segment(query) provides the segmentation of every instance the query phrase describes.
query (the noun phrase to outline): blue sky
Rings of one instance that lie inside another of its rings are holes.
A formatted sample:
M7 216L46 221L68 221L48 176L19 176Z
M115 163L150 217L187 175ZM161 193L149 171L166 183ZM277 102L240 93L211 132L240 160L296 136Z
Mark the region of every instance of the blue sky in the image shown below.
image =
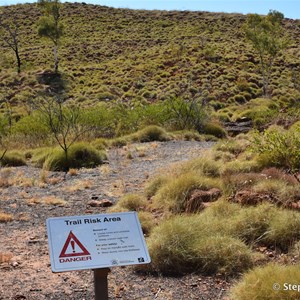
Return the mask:
M197 10L201 11L224 12L252 13L267 14L270 9L277 10L283 13L288 18L300 19L300 0L146 0L77 0L77 2L83 2L103 5L117 7L139 9L152 9L175 10ZM7 5L20 3L37 2L32 0L0 0L0 5Z

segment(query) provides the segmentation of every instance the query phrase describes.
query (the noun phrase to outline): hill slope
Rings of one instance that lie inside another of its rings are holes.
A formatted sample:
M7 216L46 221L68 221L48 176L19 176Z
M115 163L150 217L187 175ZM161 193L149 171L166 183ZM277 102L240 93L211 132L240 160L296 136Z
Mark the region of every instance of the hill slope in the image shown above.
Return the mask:
M177 95L188 89L199 91L218 109L229 103L244 102L260 97L262 84L258 58L249 44L245 40L241 27L247 16L237 14L179 11L153 11L117 9L93 5L64 3L61 9L65 32L59 51L60 69L67 84L68 98L91 105L99 101L116 100L139 102L163 100L171 96ZM14 18L21 24L20 47L23 70L20 76L16 76L13 52L3 48L4 44L0 41L0 75L1 101L6 98L13 105L26 103L28 99L33 98L44 82L38 74L52 68L53 62L52 45L47 41L38 37L36 24L41 12L35 4L26 4L4 7L5 18ZM300 20L285 19L284 25L290 41L289 47L275 63L272 85L273 97L278 97L289 94L295 98L295 75L299 77L300 31Z

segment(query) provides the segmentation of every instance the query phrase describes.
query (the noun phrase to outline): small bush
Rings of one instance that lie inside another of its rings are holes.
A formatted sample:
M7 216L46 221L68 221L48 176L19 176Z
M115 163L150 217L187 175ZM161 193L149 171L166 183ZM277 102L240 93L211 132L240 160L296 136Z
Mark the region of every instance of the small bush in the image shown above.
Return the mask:
M267 129L263 134L257 133L255 134L253 140L253 151L259 154L258 161L262 167L280 167L294 171L300 170L300 154L299 150L300 146L300 130L295 129L295 127L288 131L280 128L273 128L275 127Z
M24 157L25 156L20 153L15 151L9 151L11 152L7 152L1 160L0 162L1 166L11 167L22 166L26 165L26 162Z
M263 267L258 267L250 271L243 276L239 283L236 284L231 290L230 295L230 299L235 300L249 300L258 299L279 300L277 299L286 300L299 300L299 291L291 289L285 291L285 283L292 284L299 284L300 278L299 265L290 266L283 266L276 264L270 264Z
M78 143L71 146L68 151L68 160L66 159L65 154L63 150L59 148L57 148L50 153L45 162L43 167L48 170L55 171L65 171L71 168L80 168L84 167L88 168L92 168L103 163L103 161L106 157L105 153L97 151L96 149L89 145L85 143Z

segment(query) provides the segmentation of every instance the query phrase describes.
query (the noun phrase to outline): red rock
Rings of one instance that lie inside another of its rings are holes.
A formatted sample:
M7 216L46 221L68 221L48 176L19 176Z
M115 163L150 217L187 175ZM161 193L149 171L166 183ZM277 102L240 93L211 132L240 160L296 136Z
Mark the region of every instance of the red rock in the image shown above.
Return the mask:
M210 202L212 202L218 199L221 195L221 190L216 188L209 189L211 190L206 191L198 189L194 190L191 194L189 199L187 200L186 205L186 212L194 212L205 209L206 207L210 206Z

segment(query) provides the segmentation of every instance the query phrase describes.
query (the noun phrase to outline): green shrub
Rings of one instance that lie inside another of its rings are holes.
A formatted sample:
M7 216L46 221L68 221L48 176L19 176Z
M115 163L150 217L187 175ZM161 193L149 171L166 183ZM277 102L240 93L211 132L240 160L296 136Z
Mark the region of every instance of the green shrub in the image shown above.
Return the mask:
M293 265L283 266L276 264L270 264L263 267L258 267L245 274L242 278L231 290L230 295L230 299L235 300L251 300L255 299L282 300L299 300L299 289L298 291L300 279L299 265ZM291 289L287 290L285 284L296 284L296 290Z
M103 163L103 161L106 157L105 153L97 151L96 149L86 143L78 143L71 146L68 151L68 159L66 159L65 153L62 149L58 148L54 149L47 157L43 166L45 169L53 171L65 171L71 168L80 168L84 167L88 168L92 168Z
M289 131L279 128L274 128L274 127L267 130L263 134L257 133L255 134L253 140L253 145L252 147L253 151L259 154L258 161L263 167L270 167L274 166L292 170L292 171L296 171L300 169L300 130L295 129L287 130Z
M30 137L35 140L35 144L39 141L43 141L48 138L50 134L49 129L45 126L41 120L41 115L37 113L33 114L22 118L12 126L12 134L15 135L21 136L26 139L29 139Z
M153 271L160 272L164 274L183 274L193 272L204 274L213 274L220 273L228 275L233 274L248 269L252 264L252 257L250 249L242 242L229 236L221 236L217 234L212 234L209 229L204 227L200 215L195 215L191 216L178 216L163 222L153 229L148 242L148 246L152 262L150 267Z
M24 155L19 152L15 151L8 151L1 160L0 162L1 166L11 167L15 166L22 166L26 165L26 161L25 160Z

